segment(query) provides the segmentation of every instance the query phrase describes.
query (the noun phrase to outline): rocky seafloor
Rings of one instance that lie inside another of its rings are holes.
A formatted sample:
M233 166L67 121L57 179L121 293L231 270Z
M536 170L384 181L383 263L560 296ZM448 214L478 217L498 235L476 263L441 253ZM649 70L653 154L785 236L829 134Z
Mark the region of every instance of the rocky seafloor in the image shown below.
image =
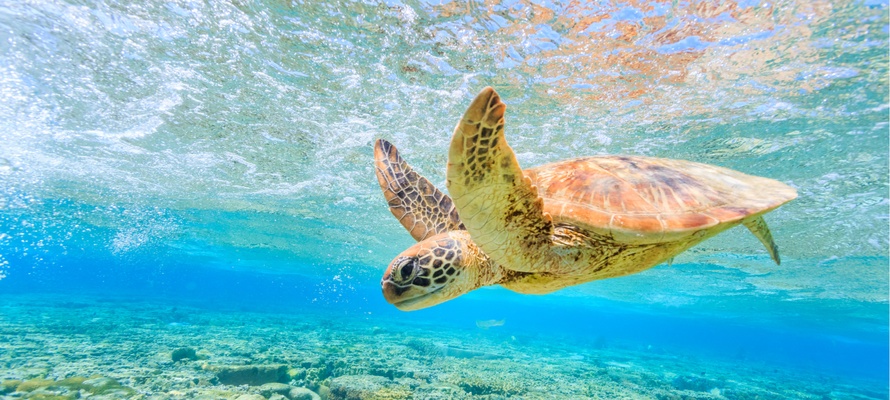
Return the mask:
M14 399L187 399L292 400L303 399L508 399L852 399L887 398L887 388L876 382L857 381L739 360L715 360L592 339L584 343L553 336L514 336L491 329L457 329L330 312L235 312L157 302L98 298L0 294L0 397Z

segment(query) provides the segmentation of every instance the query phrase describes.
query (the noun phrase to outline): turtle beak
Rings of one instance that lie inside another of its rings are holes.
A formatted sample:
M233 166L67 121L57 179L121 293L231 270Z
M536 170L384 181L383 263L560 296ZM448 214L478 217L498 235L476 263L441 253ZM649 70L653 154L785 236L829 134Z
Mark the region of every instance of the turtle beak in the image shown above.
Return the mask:
M393 304L399 301L399 297L401 293L402 293L406 290L399 287L392 282L389 278L389 274L387 274L381 283L382 287L383 295L386 301Z
M397 308L403 311L412 311L426 308L439 303L439 301L429 304L425 301L432 295L442 289L441 287L429 292L427 291L412 290L413 286L407 286L403 287L395 284L385 276L381 284L383 295L387 302L393 305Z
M381 284L383 295L385 299L388 303L396 305L400 302L405 300L402 296L404 293L410 290L410 286L403 287L394 283L392 279L392 275L391 271L387 271L384 275Z

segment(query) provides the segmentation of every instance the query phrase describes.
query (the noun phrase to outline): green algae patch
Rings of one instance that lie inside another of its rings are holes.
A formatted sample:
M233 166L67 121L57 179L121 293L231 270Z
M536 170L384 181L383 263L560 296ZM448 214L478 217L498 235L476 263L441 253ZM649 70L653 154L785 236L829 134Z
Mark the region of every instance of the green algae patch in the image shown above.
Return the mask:
M34 392L33 392L23 398L30 400L74 400L80 397L75 393L64 394L45 393L39 390Z
M17 386L23 382L19 380L5 380L0 383L0 394L5 394L10 393L16 391Z
M67 378L57 381L52 381L52 383L46 387L47 390L56 391L63 390L74 391L78 391L85 388L83 386L83 382L87 381L90 378L84 377L76 376Z
M387 388L383 388L373 393L369 398L369 400L405 400L411 398L413 393L412 391L406 388L402 387L389 387Z
M32 379L22 382L16 387L16 391L21 392L29 392L52 385L55 381L47 379L38 378Z
M98 376L88 378L75 376L56 381L45 379L33 379L21 382L15 387L15 391L28 393L24 398L33 399L74 399L80 397L79 393L83 391L93 395L104 395L116 398L130 398L138 393L133 389L123 386L114 379Z
M330 395L327 397L333 400L401 400L408 399L413 397L413 392L409 389L387 378L374 375L344 375L330 380ZM319 395L322 391L319 387Z
M288 368L287 373L288 377L292 380L297 380L305 378L307 373L306 369L300 368Z
M73 400L78 398L76 395L72 394L65 395L61 395L49 393L37 393L39 392L34 392L24 397L29 400Z
M73 377L63 379L60 381L56 382L56 385L63 386L78 386L88 379L90 379L82 376L71 376Z
M95 394L112 388L121 387L119 383L113 379L104 377L95 377L90 379L85 380L80 384L84 389L90 392Z
M527 391L524 386L516 382L508 380L496 380L492 381L476 378L468 378L458 383L458 386L465 391L473 395L500 395L509 397L523 394Z

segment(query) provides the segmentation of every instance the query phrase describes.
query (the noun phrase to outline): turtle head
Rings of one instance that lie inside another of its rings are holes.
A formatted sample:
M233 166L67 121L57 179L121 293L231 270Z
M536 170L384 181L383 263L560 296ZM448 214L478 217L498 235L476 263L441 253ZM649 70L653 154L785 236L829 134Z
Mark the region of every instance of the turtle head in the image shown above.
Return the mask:
M493 284L499 279L490 260L471 241L466 231L453 231L434 236L419 242L400 254L391 262L384 275L381 283L384 297L387 301L403 311L411 311L433 306L457 297L481 286Z

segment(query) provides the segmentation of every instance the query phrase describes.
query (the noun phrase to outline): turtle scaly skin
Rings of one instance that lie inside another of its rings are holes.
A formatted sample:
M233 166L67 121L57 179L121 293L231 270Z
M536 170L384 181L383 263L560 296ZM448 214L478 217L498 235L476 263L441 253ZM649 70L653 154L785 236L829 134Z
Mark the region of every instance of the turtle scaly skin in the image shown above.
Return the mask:
M417 241L421 241L431 236L449 231L465 229L461 222L450 198L439 190L425 178L415 172L399 155L395 146L385 141L379 141L375 147L376 175L392 213Z

